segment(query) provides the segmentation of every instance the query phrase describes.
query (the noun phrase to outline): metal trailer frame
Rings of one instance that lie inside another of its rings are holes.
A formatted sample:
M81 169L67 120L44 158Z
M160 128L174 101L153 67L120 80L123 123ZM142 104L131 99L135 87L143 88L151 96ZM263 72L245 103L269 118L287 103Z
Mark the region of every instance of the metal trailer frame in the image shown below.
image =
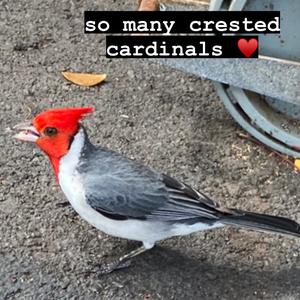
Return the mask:
M157 59L156 61L180 70L213 80L215 84L220 99L235 120L247 131L257 139L268 146L278 151L294 157L300 157L300 124L294 120L300 120L300 30L292 30L300 27L300 0L295 0L210 0L140 0L140 10L270 10L279 10L281 14L281 33L277 35L260 35L260 55L258 59L182 59Z

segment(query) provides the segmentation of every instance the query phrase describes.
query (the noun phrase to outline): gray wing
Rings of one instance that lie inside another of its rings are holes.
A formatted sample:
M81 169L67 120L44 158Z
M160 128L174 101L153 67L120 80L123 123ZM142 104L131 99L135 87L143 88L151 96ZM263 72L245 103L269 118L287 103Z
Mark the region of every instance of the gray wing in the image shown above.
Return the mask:
M146 219L156 221L186 221L199 218L209 222L217 220L224 214L217 209L216 204L207 197L188 186L166 175L157 173L149 168L132 161L124 158L111 151L109 155L103 151L98 160L99 164L92 164L87 160L85 164L81 164L81 171L87 202L96 210L106 216L114 219L121 220L130 218L141 219Z

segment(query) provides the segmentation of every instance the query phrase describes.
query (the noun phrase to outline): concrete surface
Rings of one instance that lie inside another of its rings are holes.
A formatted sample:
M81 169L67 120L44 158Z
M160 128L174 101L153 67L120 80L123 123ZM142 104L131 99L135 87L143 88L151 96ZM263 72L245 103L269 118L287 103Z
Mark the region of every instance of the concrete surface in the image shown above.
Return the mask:
M33 146L14 141L7 129L38 111L51 107L95 105L96 113L85 121L94 143L101 143L168 173L200 189L227 206L277 214L300 220L299 205L299 175L287 164L264 149L237 137L238 128L220 103L210 82L141 60L108 60L99 54L103 53L104 36L83 35L83 11L87 9L129 9L135 6L127 1L71 1L70 0L1 1L0 14L0 120L1 128L0 151L0 299L250 299L300 299L300 241L293 238L244 231L233 228L222 229L164 241L158 247L135 260L132 267L100 278L95 274L88 275L83 273L97 263L110 260L135 247L136 243L110 237L96 230L77 216L69 206L60 205L66 201L55 180L47 159ZM104 85L93 88L78 87L65 81L59 73L66 69L81 71L107 72L109 80Z

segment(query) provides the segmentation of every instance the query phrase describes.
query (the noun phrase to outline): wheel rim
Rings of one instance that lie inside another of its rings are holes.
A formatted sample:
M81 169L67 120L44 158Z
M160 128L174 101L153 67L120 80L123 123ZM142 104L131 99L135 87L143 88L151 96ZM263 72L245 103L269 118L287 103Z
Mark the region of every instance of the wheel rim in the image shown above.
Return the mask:
M218 94L225 106L234 119L248 132L260 141L275 150L293 157L300 157L300 127L299 121L293 120L288 116L278 112L278 105L274 107L270 105L270 99L265 99L265 97L255 93L231 86L215 82ZM295 112L300 111L300 106L297 106ZM281 103L278 99L276 103Z

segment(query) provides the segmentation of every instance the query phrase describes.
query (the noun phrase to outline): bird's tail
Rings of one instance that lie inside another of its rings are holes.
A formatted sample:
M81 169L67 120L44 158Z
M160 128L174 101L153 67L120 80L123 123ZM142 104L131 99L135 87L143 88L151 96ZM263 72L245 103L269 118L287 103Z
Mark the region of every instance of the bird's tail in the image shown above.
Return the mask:
M300 224L294 221L287 218L255 213L242 211L236 209L232 209L232 214L226 216L221 222L224 224L239 226L250 229L260 231L264 231L284 234L291 235L298 237L300 237Z

